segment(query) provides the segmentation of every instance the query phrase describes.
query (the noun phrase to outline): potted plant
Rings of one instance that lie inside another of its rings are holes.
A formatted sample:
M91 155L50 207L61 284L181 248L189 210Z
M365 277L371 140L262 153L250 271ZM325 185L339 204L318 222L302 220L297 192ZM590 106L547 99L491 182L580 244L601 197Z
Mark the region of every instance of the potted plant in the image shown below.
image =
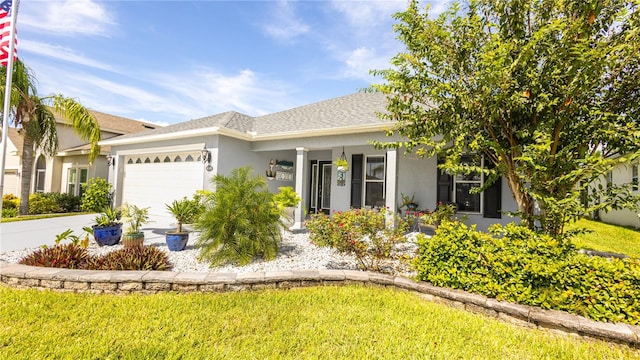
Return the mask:
M98 244L100 246L109 246L116 245L120 240L122 233L122 226L120 219L121 214L119 210L108 207L103 210L104 211L95 217L95 224L91 227L94 239Z
M144 239L144 233L140 230L141 226L149 221L149 213L148 215L149 208L140 208L134 205L124 204L121 208L123 221L128 225L122 237L122 241L125 248L131 248L137 246L142 246Z
M278 187L279 193L274 196L274 200L280 210L282 210L287 220L290 224L293 220L294 211L296 206L300 203L301 199L292 187L288 186Z
M334 161L335 166L336 166L338 171L345 172L349 170L349 166L348 162L345 158L341 157Z
M413 193L411 197L410 197L401 193L401 197L402 201L400 208L406 207L407 210L410 210L415 211L418 207L418 203L415 199L415 195Z
M185 196L182 200L175 200L170 204L165 204L168 211L173 215L177 222L176 230L167 232L165 236L167 245L170 251L181 251L185 249L189 236L189 231L183 231L182 225L192 223L199 214L200 212L200 204L197 198L190 200Z

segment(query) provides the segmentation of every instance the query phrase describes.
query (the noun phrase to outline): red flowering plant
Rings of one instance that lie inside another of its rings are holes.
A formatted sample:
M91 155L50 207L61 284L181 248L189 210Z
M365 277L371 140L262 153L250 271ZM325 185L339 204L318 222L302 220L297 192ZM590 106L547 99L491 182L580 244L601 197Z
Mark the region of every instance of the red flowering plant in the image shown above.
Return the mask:
M400 254L393 250L396 244L405 242L404 235L407 229L407 223L397 215L385 209L377 210L354 209L344 212L335 212L331 218L324 214L313 215L307 223L307 228L310 232L310 238L315 245L322 246L331 246L341 253L354 256L360 268L364 270L385 271L386 264L399 258ZM395 226L387 226L387 216L392 216Z

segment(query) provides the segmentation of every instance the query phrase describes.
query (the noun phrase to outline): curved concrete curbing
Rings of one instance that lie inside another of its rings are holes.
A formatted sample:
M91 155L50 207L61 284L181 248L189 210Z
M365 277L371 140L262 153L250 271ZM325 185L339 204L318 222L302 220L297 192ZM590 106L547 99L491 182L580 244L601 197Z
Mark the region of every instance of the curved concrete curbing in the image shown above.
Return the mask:
M122 294L137 293L149 294L166 291L183 292L228 292L267 289L287 289L291 288L330 285L361 284L393 287L418 293L424 299L500 319L520 326L549 330L567 335L575 335L620 343L640 348L640 327L619 323L606 323L598 322L562 311L548 310L506 302L467 292L434 286L425 282L419 282L403 277L370 272L346 270L308 270L261 272L257 273L183 273L163 271L98 271L35 267L4 262L0 262L0 282L15 288L26 288L49 289L55 291Z

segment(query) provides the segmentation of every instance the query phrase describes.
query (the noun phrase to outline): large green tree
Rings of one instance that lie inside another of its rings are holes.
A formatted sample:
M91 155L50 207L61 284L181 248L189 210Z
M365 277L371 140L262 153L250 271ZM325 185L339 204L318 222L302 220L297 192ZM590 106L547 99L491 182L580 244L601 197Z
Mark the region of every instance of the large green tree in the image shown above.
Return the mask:
M489 184L500 175L506 178L524 225L556 235L561 234L566 221L591 211L638 205L627 186L609 187L606 191L594 185L607 172L620 163L626 164L638 158L640 147L640 26L639 0L471 0L461 5L457 3L436 18L428 16L429 8L421 9L417 1L410 2L408 9L395 15L398 22L393 28L407 48L392 59L390 69L372 71L386 82L372 86L389 97L388 113L380 116L398 123L388 134L401 134L406 141L376 143L381 147L395 147L424 156L440 156L447 160L439 167L452 172L484 171ZM481 155L492 170L482 169L459 162L462 153ZM591 206L583 206L580 200L588 188Z
M56 114L75 130L81 139L90 143L89 161L91 162L99 155L100 149L97 142L101 139L100 128L94 116L76 100L59 94L42 97L37 94L36 81L32 71L18 59L14 64L11 94L11 116L14 126L22 129L23 140L21 174L20 214L27 214L29 210L29 196L34 163L34 152L37 148L46 155L51 156L57 152L58 146ZM4 99L6 76L6 67L2 67L0 75L1 82L0 95Z

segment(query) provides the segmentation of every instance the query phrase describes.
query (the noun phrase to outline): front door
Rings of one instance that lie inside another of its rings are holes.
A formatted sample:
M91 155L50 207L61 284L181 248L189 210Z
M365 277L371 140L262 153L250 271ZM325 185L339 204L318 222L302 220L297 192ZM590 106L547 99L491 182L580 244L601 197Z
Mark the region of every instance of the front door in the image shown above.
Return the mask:
M330 209L331 187L331 183L332 165L330 161L314 161L311 162L311 182L310 210L312 213L316 213L320 212L329 213Z

